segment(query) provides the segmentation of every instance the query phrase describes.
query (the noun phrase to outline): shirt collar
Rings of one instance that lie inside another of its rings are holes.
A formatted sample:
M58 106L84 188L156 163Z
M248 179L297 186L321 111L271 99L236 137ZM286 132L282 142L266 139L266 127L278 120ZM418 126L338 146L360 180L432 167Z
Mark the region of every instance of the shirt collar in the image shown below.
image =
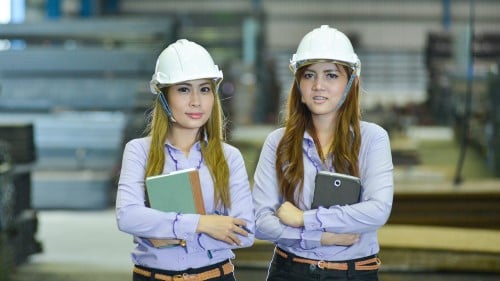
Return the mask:
M304 136L303 138L305 142L310 143L314 143L314 141L312 137L307 130L304 132ZM350 126L350 129L351 137L354 137L354 130L352 126Z

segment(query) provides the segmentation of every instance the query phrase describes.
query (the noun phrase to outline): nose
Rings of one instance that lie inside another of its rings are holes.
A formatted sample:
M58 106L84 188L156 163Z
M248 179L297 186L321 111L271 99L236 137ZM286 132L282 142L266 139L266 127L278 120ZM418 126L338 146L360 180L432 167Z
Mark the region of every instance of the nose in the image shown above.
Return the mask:
M200 106L201 102L200 93L197 91L195 91L191 93L190 98L190 105L194 107L196 107Z
M323 87L322 82L320 77L316 77L313 81L312 89L315 90L321 90Z

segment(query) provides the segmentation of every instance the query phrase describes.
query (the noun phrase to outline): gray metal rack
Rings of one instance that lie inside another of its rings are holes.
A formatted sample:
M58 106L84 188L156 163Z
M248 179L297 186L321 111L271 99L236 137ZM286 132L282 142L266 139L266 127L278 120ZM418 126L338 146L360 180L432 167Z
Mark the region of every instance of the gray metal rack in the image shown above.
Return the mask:
M32 254L42 251L41 244L34 238L38 226L37 211L43 209L106 209L113 203L115 178L125 136L125 129L129 127L137 106L145 104L138 96L147 90L152 68L159 52L176 37L176 21L167 17L129 18L66 19L18 24L0 25L0 38L8 48L0 50L0 140L4 139L4 146L0 145L0 228L1 280Z

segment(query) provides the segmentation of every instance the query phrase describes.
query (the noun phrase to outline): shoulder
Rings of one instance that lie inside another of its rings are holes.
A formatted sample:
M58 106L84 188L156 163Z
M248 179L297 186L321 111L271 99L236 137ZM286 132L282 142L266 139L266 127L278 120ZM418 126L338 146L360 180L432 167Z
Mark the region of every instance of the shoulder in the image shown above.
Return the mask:
M232 145L225 142L223 142L222 145L224 153L229 154L227 155L232 155L237 154L235 155L241 154L240 150L236 147Z
M284 135L286 129L282 128L278 128L270 132L266 137L262 147L264 151L274 151L279 144Z
M225 142L223 142L222 145L224 153L225 156L227 160L232 161L240 159L244 159L242 157L241 151L236 147L232 145Z
M125 146L125 150L128 151L148 151L151 143L151 138L149 137L144 137L142 138L138 138L132 139L127 142Z
M375 123L364 121L362 121L360 125L362 140L366 141L383 139L388 141L389 137L388 133L384 128L379 125Z
M364 121L362 121L360 126L361 130L361 132L364 136L365 134L369 135L387 135L387 131L382 127L379 125L375 123Z
M266 138L266 143L278 143L281 139L283 136L285 132L285 128L281 127L283 128L280 128L276 129L268 134Z

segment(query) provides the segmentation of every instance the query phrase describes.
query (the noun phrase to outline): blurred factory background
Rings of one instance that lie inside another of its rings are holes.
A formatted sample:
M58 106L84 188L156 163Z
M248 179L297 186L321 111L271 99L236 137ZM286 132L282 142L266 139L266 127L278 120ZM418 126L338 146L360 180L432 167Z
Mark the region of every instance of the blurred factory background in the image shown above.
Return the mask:
M317 0L204 0L0 0L0 279L29 280L18 272L55 242L43 240L50 231L42 223L58 225L59 211L112 215L116 185L124 142L142 135L146 113L152 101L148 86L158 54L177 38L188 38L206 47L225 73L220 93L228 120L228 141L242 149L251 176L265 134L279 125L283 103L293 78L287 66L302 35L324 23L348 33L362 62L362 100L364 119L377 122L390 132L395 168L396 189L394 209L387 228L381 230L382 250L386 252L385 280L422 280L443 280L420 276L416 272L446 272L440 277L452 280L498 280L500 274L500 80L498 69L500 58L500 0L385 0L381 1ZM248 270L248 280L258 280L264 273L272 246L257 242L253 248L237 253L237 263ZM398 236L411 235L400 244ZM109 274L105 280L115 280ZM127 270L121 277L130 276Z

